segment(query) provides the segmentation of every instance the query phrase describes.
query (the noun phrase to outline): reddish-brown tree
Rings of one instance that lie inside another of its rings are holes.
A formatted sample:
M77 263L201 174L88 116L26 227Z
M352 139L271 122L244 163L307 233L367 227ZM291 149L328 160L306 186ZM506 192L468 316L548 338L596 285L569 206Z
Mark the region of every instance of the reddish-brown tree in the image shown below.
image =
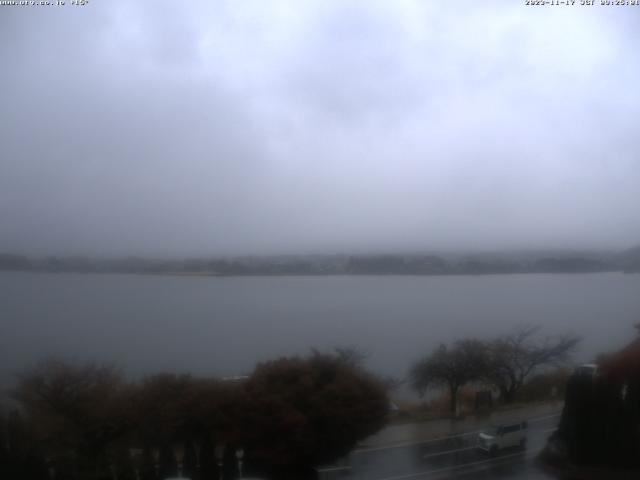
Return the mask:
M389 402L385 387L381 381L352 363L346 362L338 356L315 353L309 358L284 358L258 365L243 389L241 428L238 441L244 445L251 460L259 464L285 468L300 465L310 466L333 461L346 454L361 440L375 432L383 426L388 412Z

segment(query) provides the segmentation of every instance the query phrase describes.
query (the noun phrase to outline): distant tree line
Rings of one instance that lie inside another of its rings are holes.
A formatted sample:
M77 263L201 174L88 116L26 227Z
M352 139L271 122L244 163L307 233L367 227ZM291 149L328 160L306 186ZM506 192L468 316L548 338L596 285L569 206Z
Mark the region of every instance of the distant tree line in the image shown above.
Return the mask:
M284 358L259 364L249 377L224 380L162 373L129 383L114 367L94 364L78 365L52 359L43 361L20 378L11 395L19 407L9 413L0 413L0 478L79 480L87 479L154 480L183 475L196 480L238 478L241 467L245 475L272 478L312 478L312 466L335 460L352 450L358 441L374 433L384 425L389 409L389 402L383 382L365 371L344 350L333 354L316 353L306 358Z
M513 333L488 341L473 339L463 339L456 341L451 345L442 344L431 353L414 364L410 373L411 383L414 389L422 395L431 390L444 388L448 394L450 402L450 412L456 415L458 408L458 397L461 389L470 384L487 387L497 391L501 400L506 403L512 403L519 399L519 394L525 385L526 380L542 368L552 366L560 366L566 362L580 341L579 336L567 335L551 338L535 338L541 328L534 326L521 326Z
M51 272L169 274L208 275L332 275L340 274L367 275L393 274L398 275L430 275L536 273L581 273L611 271L626 271L631 272L640 270L640 247L620 253L603 254L599 253L552 253L532 255L482 254L450 256L424 255L314 255L249 256L222 258L157 259L134 257L104 259L85 257L54 257L34 258L18 255L0 253L0 270Z

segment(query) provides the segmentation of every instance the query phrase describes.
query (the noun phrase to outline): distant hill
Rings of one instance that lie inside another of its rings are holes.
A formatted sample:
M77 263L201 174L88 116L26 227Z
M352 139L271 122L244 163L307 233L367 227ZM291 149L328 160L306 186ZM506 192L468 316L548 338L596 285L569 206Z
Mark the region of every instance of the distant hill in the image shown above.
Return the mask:
M616 262L619 268L624 271L629 272L640 272L640 245L639 245L622 252L616 256Z
M0 270L13 271L97 273L121 273L206 276L299 275L467 275L523 273L591 273L609 271L640 272L640 246L620 252L566 251L515 251L472 253L446 253L358 255L290 255L219 257L176 259L161 259L134 257L115 258L65 257L53 257L31 258L21 255L0 253Z

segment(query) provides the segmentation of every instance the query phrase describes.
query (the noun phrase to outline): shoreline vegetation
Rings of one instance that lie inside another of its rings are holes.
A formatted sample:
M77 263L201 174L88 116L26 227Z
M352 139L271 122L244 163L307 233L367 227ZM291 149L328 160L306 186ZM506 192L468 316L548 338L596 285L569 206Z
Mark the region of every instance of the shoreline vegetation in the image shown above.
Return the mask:
M346 454L385 425L389 410L387 387L379 378L340 353L315 351L304 357L282 357L257 363L249 376L232 379L160 372L132 381L126 379L121 370L109 364L78 363L56 358L45 358L21 375L9 392L13 405L6 411L0 408L0 438L7 440L0 443L0 478L100 480L115 478L131 479L188 478L237 478L256 477L276 479L291 478L313 478L313 466L332 462Z
M9 253L0 253L0 271L16 271L62 273L93 273L146 274L181 276L313 276L346 275L459 275L514 274L539 273L596 273L609 272L640 273L640 246L622 251L552 251L434 254L291 255L207 257L176 259L167 259L136 257L106 258L75 256L64 256L31 257Z

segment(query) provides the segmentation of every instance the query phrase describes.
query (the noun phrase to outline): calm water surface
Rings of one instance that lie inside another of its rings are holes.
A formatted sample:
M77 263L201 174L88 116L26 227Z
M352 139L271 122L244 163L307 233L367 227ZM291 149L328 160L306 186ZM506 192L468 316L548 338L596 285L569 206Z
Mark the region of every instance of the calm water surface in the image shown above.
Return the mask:
M504 333L522 323L541 324L548 335L572 331L585 337L576 361L589 360L595 353L620 346L634 336L632 325L640 320L640 276L614 273L578 275L410 276L252 277L186 277L119 275L0 273L0 278L0 378L5 385L13 375L47 354L60 354L80 360L91 359L114 362L133 375L164 370L202 374L233 375L249 372L257 361L285 355L308 352L311 347L325 349L342 345L354 345L369 353L368 367L381 373L404 377L411 363L438 344L464 336L489 337Z

